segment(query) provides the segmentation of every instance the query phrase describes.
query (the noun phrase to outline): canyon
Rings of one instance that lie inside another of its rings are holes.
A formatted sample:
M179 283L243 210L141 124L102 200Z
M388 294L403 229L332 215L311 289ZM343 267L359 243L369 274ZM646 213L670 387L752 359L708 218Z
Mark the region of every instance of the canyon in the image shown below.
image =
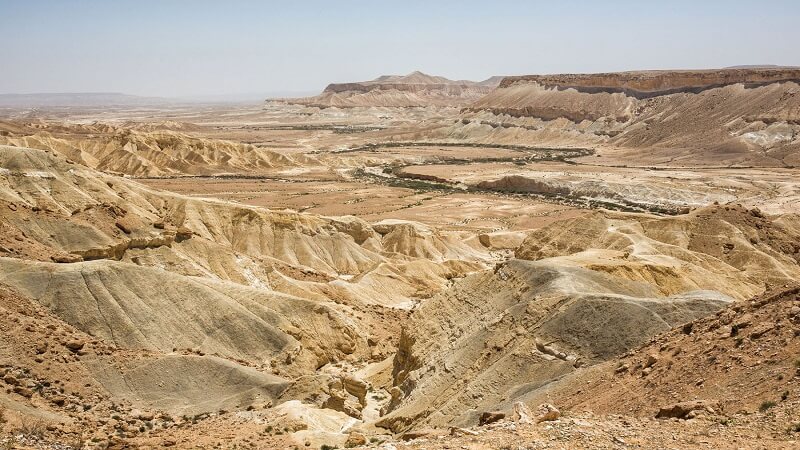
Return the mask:
M12 448L471 448L605 448L674 446L680 448L791 448L797 445L800 374L800 70L789 68L723 69L493 77L483 82L455 81L418 72L361 82L332 84L316 97L266 99L262 104L158 104L1 107L0 113L0 443Z

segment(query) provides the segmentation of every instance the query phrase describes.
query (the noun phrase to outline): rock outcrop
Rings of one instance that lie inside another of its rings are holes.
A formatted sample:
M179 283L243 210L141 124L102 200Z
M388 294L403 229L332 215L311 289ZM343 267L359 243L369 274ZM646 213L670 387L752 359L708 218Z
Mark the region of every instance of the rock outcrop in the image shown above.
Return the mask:
M521 76L504 78L499 87L465 109L462 120L440 131L443 136L467 138L478 141L508 142L577 147L599 147L607 149L604 153L619 164L631 161L677 165L742 165L797 166L800 158L800 69L721 69L704 71L665 71Z

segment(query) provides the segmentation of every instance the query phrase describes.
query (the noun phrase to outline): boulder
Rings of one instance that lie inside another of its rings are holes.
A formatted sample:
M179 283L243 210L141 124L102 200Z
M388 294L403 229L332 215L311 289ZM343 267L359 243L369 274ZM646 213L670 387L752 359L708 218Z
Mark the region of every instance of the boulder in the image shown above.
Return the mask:
M79 352L85 345L85 343L81 340L79 340L75 339L77 340L72 340L67 342L65 345L69 350L75 353Z
M512 417L515 422L520 423L527 424L532 423L530 410L526 407L524 403L519 401L514 403Z
M366 397L368 389L368 384L362 380L351 376L347 376L342 379L342 384L344 389L350 394L356 397L361 405L364 406L366 405Z
M560 411L554 406L550 404L541 404L536 411L536 423L547 421L552 421L557 420L560 416Z
M348 448L366 445L367 441L366 437L362 434L357 432L351 432L348 437L345 443L345 447Z
M486 425L504 419L506 415L500 411L488 411L482 413L479 418L479 425Z
M684 419L689 418L690 413L703 412L707 412L713 414L718 407L718 403L702 400L696 400L692 401L682 402L660 408L659 412L657 413L656 418L673 418Z

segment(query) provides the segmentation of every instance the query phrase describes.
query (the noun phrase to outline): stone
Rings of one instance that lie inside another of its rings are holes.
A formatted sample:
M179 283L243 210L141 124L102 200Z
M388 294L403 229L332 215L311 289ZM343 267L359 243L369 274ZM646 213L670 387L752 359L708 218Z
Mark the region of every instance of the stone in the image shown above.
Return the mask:
M719 407L717 403L703 400L695 400L693 401L681 402L660 408L656 416L658 419L672 418L685 419L691 413L694 411L704 411L715 415L715 409Z
M410 431L403 433L399 438L404 441L408 441L426 437L433 433L429 430L413 430L415 431Z
M526 424L532 423L531 412L523 402L519 401L514 403L512 411L512 418L514 422Z
M362 415L359 404L354 397L350 396L347 392L342 389L332 389L329 393L329 397L323 402L322 407L324 408L331 409L342 412L357 419L361 419Z
M145 421L152 421L155 417L155 415L151 412L143 412L139 411L141 412L136 412L135 416L138 420Z
M757 339L770 331L775 328L775 323L763 322L754 327L754 329L750 332L749 337L752 339Z
M550 404L541 404L536 411L536 423L547 421L552 421L557 420L560 416L560 411L554 406Z
M126 234L130 234L132 232L131 228L124 223L120 221L116 221L118 222L115 222L115 226Z
M733 327L738 330L739 329L744 328L748 326L752 323L753 318L751 314L747 313L746 313L739 318L734 322Z
M68 341L65 345L69 350L75 353L79 352L85 345L85 343L81 340L76 340L78 339L74 340Z
M362 380L356 378L351 376L347 376L342 379L342 384L344 389L350 394L358 398L359 402L362 406L362 407L366 405L366 397L368 389L368 384Z
M456 427L451 427L450 430L450 435L455 436L463 435L466 436L476 436L480 433L468 429Z
M79 262L83 261L83 257L79 255L72 254L66 253L62 253L52 256L51 259L52 261L58 263L72 263Z
M177 242L181 242L185 240L190 239L193 235L193 231L185 226L180 226L176 231L176 236L175 234L176 240Z
M26 387L20 386L16 386L13 390L14 390L14 392L22 396L27 398L31 398L33 394L32 390Z
M488 411L482 413L479 418L479 425L485 425L496 422L505 418L505 413L498 411Z
M362 446L367 444L367 439L363 434L356 432L351 432L348 437L345 443L345 447L349 448L352 447Z

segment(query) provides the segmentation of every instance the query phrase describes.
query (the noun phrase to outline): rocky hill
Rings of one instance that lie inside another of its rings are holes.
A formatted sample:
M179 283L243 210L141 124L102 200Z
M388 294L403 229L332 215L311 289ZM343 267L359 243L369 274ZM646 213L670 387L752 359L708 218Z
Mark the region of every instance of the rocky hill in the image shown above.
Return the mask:
M689 403L700 402L720 413L765 411L783 402L795 401L800 398L798 368L797 332L800 321L800 287L795 284L782 284L746 302L732 304L710 316L692 321L655 337L644 345L595 368L562 379L529 398L532 402L546 398L558 398L562 406L574 409L589 408L595 412L681 417L690 412ZM695 413L708 413L701 408Z
M360 82L329 84L320 95L313 97L287 100L291 103L321 107L413 107L436 106L459 106L468 104L487 94L500 83L501 77L493 77L481 82L476 82L463 80L455 81L439 76L432 76L417 71L404 76L394 75L385 75L370 81Z
M554 381L641 346L653 336L705 316L762 291L764 283L781 287L800 276L797 217L766 218L755 212L733 205L703 209L682 217L660 218L612 213L596 213L548 226L529 235L516 252L517 258L457 281L453 287L422 304L405 326L394 361L395 388L389 413L379 423L396 431L422 427L465 426L478 424L480 412L502 409L509 412L514 402L543 395L536 394Z
M314 164L313 159L300 155L295 158L275 151L237 142L209 139L194 136L155 125L137 128L97 123L72 125L55 124L42 121L16 122L0 122L0 144L55 151L79 163L98 170L140 177L156 177L190 175L210 175L228 173L258 173L273 169L282 169ZM172 128L183 124L170 124Z

